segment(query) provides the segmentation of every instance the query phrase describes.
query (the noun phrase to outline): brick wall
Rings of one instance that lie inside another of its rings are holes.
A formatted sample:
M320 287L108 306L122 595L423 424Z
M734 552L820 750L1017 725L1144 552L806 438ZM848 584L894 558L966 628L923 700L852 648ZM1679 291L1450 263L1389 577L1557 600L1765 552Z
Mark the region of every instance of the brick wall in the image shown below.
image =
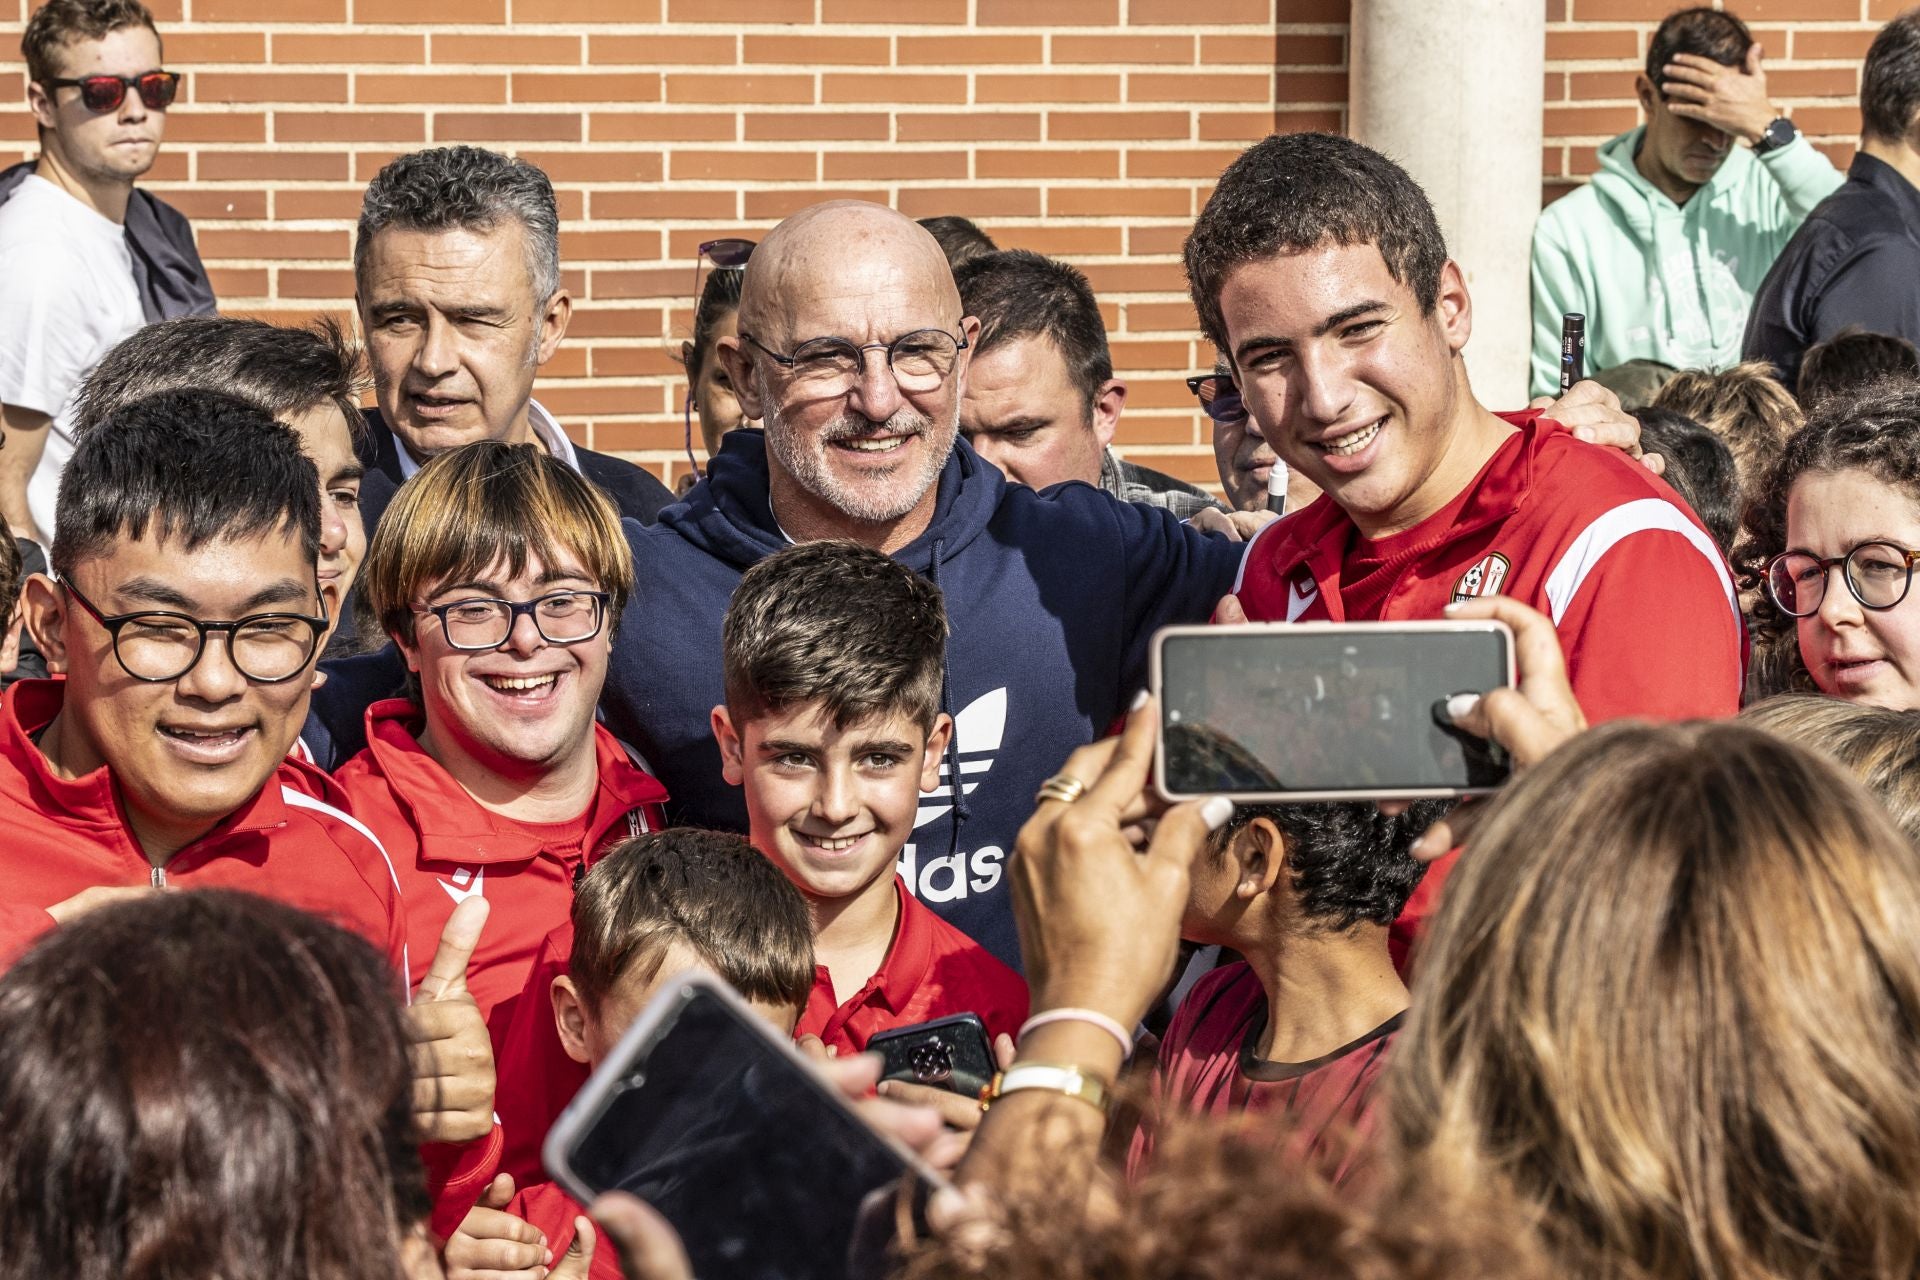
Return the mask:
M915 216L962 213L986 225L1001 243L1064 256L1086 269L1104 302L1118 370L1132 385L1120 440L1131 455L1201 482L1214 479L1205 430L1180 379L1211 364L1182 291L1177 249L1214 176L1240 147L1274 129L1340 129L1346 120L1346 0L148 0L163 23L169 65L190 75L150 186L190 213L225 309L290 320L351 307L350 234L362 186L394 154L423 145L464 141L516 151L544 166L560 190L566 282L579 301L569 341L543 375L538 394L584 444L636 457L670 480L683 468L677 347L688 326L695 244L724 234L755 235L795 208L829 194L884 200ZM1549 197L1592 168L1594 146L1636 120L1631 76L1667 0L1549 0L1545 173ZM1776 96L1842 160L1858 121L1849 100L1873 25L1896 12L1896 0L1750 0L1745 8L1770 52ZM0 159L32 154L31 118L22 106L0 116ZM0 0L0 48L12 53L30 0ZM0 61L0 102L23 102L23 71Z

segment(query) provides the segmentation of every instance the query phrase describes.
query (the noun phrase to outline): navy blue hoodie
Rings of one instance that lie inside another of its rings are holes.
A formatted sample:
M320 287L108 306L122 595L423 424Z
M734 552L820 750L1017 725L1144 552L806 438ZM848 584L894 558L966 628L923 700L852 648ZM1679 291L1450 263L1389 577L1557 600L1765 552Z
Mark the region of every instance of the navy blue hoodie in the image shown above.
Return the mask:
M942 588L950 621L946 701L957 722L957 753L964 785L956 812L945 767L940 791L922 797L914 835L901 854L900 872L919 899L1009 963L1018 963L1018 948L1003 863L1043 781L1062 766L1071 751L1105 733L1145 683L1149 639L1163 623L1204 621L1232 584L1244 548L1185 527L1164 510L1124 503L1091 486L1072 482L1041 493L1011 484L961 440L939 476L936 508L929 529L894 557ZM616 633L601 711L611 732L637 749L670 793L669 813L675 822L747 831L742 792L726 783L709 725L711 708L723 701L721 621L742 571L788 543L771 514L763 433L741 429L727 435L706 479L650 527L624 523L636 560L636 587Z

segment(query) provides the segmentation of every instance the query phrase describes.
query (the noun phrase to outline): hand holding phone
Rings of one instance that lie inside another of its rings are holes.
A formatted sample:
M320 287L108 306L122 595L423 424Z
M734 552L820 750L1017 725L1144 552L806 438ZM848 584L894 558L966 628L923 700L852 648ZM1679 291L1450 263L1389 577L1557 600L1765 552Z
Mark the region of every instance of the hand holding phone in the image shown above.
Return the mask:
M975 1099L990 1082L997 1068L985 1025L978 1015L969 1012L876 1034L869 1040L866 1051L881 1053L883 1061L881 1080L927 1085Z

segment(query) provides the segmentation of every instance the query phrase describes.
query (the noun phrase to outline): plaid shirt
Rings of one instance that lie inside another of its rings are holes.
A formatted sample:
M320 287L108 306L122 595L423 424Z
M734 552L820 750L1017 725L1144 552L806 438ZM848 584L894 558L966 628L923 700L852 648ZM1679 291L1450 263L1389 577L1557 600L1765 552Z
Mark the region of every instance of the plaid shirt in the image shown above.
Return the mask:
M1207 508L1226 510L1221 504L1202 491L1173 478L1121 459L1109 448L1102 457L1100 487L1117 499L1167 509L1183 522Z

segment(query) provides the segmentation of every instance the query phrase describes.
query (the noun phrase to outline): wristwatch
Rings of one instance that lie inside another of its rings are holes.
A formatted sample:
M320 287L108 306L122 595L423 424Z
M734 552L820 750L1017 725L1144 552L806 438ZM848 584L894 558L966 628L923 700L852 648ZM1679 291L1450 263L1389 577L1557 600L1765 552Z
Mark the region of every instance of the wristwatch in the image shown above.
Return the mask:
M1079 1066L1030 1063L1019 1063L994 1076L992 1080L978 1095L982 1112L990 1109L993 1103L1011 1093L1036 1089L1057 1093L1086 1103L1103 1112L1107 1109L1108 1090L1101 1080L1085 1072Z
M1798 131L1788 117L1781 116L1769 123L1751 149L1757 157L1790 144L1798 135Z

